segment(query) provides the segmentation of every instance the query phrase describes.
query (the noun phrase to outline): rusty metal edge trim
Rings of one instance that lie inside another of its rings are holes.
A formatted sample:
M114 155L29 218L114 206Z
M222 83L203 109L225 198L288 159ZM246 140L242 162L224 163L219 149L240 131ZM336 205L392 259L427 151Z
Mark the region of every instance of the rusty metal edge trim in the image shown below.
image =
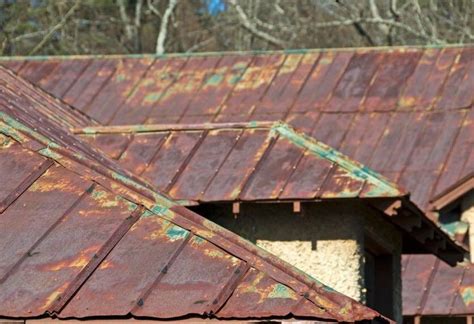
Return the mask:
M474 172L471 173L446 189L431 200L430 207L431 210L438 211L443 208L447 206L467 193L474 188Z
M71 131L74 134L81 134L85 135L96 134L136 133L160 132L175 131L194 131L229 129L249 129L260 128L269 129L277 123L281 123L283 122L261 121L252 121L248 122L209 123L183 124L145 124L131 125L97 126L84 127L76 128L72 128Z
M398 225L404 232L406 232L431 253L437 256L451 266L457 265L443 255L443 252L449 252L456 253L456 261L462 261L467 250L456 242L451 239L448 234L438 227L432 220L428 218L424 212L420 210L417 206L406 197L402 197L394 200L387 197L388 204L381 204L386 208L382 208L371 202L371 199L365 199L365 200L369 206L385 214L390 218L395 216L400 212L405 212L417 217L420 217L421 225L420 229L424 225L434 230L434 234L433 241L443 242L447 245L443 248L439 248L434 251L427 247L425 242L423 242L413 234L413 230L407 230L402 228ZM438 239L435 239L437 235Z

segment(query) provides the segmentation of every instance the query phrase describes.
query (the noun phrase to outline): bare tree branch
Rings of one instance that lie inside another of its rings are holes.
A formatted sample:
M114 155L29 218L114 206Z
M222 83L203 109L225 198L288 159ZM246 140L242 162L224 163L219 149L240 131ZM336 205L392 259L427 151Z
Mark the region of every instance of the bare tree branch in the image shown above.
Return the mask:
M178 2L178 0L169 0L168 6L165 11L163 15L163 17L161 21L160 30L157 38L155 54L160 55L165 54L165 50L164 45L167 35L167 30L169 21L172 14Z
M238 14L243 27L244 27L256 36L265 40L271 43L280 47L285 47L285 43L284 41L273 36L265 32L260 30L253 24L240 6L236 0L229 0L232 6L234 7Z
M147 4L150 11L162 19L163 18L161 13L159 11L153 4L151 1L152 0L147 0Z
M69 18L74 14L75 10L79 7L81 0L76 0L74 4L69 10L63 17L60 22L50 29L50 30L44 37L28 54L29 56L34 54L39 50L46 44L56 31L63 27Z
M134 36L134 26L132 25L129 17L126 10L126 0L118 0L117 3L119 10L120 16L124 25L125 25L125 30L126 36L128 40L132 40Z

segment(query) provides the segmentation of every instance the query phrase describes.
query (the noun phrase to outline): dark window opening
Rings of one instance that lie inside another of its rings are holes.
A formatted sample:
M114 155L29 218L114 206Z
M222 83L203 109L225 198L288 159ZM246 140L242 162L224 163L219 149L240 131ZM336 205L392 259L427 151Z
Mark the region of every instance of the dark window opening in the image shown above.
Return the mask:
M385 250L368 237L365 238L365 277L366 299L366 305L392 319L394 314L393 309L394 300L393 302L393 255Z

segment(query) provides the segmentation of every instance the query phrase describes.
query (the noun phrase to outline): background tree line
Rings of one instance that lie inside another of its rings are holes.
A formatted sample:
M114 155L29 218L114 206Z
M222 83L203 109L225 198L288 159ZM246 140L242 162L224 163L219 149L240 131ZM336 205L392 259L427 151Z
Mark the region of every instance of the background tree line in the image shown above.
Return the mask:
M0 55L51 55L92 54L185 52L263 50L282 49L409 45L439 45L453 43L472 43L474 39L472 32L474 0L469 0L0 0Z

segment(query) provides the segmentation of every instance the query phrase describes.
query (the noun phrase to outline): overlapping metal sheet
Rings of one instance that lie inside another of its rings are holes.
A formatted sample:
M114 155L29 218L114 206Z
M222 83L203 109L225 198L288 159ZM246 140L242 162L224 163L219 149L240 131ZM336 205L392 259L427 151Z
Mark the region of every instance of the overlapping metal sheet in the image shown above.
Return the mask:
M405 255L402 262L403 294L404 315L409 316L449 316L470 315L474 314L474 265L470 263L461 264L456 267L451 267L441 261L430 255Z
M146 55L140 58L110 57L114 71L95 95L86 92L79 105L73 97L69 102L72 106L81 106L86 113L103 125L133 124L142 122L150 124L223 122L259 120L266 121L283 120L389 178L409 191L414 202L424 209L428 208L429 201L474 171L474 112L472 108L474 96L474 46L428 48L358 49L314 51L296 53L206 55L206 64L197 65L186 56L171 56L164 59ZM60 98L65 98L67 92L79 91L84 72L95 57L75 57L71 58L19 58L7 59L0 62ZM200 71L200 85L187 87L190 66ZM182 104L180 100L186 100L185 107L165 108ZM193 98L180 98L179 93L189 95Z
M297 318L349 322L381 318L378 313L334 291L245 240L175 203L134 178L111 160L64 130L58 120L49 120L48 111L39 106L32 110L21 101L32 104L34 99L23 93L16 96L0 84L0 232L0 317L27 319L48 316L62 318L143 317L157 319L215 318L220 319L262 319Z
M252 122L244 123L173 125L149 125L75 128L73 132L121 163L127 169L149 181L154 187L176 199L203 202L228 201L285 200L291 199L302 200L312 200L320 198L345 198L352 197L367 198L402 197L408 194L382 176L320 142L301 133L281 122Z
M74 128L72 132L120 163L126 168L146 180L155 188L186 204L210 202L301 201L313 201L321 199L374 198L401 202L399 215L406 213L419 220L417 230L406 226L405 217L388 216L389 220L397 224L421 245L416 249L423 252L430 251L454 266L463 257L459 247L413 204L405 191L379 174L331 148L281 122L252 122L246 123L172 124L165 125L105 126ZM432 243L426 242L426 235L418 235L419 232L433 232ZM375 206L384 212L388 207L384 202L384 206ZM441 248L429 248L435 245ZM371 204L371 199L365 202Z
M135 57L94 57L10 59L0 62L98 121L102 125L113 125L223 122L270 121L283 120L382 174L411 192L413 200L422 208L427 208L430 199L473 170L472 150L474 137L472 104L474 99L474 46L438 48L350 49L346 50L306 51L299 53L241 54L219 54L203 56Z

